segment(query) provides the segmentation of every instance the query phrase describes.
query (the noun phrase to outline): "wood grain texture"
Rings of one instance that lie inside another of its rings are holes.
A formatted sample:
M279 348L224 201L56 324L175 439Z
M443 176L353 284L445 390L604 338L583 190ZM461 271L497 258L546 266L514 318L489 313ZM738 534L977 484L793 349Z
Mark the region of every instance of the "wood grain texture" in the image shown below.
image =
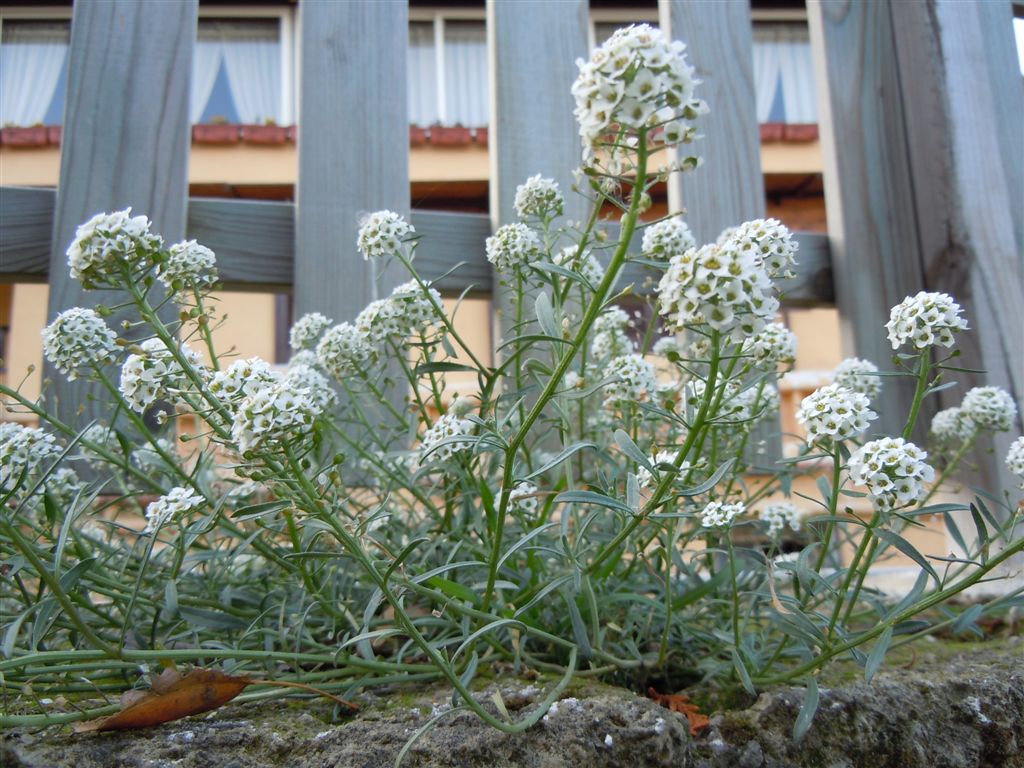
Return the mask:
M893 353L884 328L891 307L925 286L920 259L920 242L915 224L914 193L904 100L902 96L890 5L886 2L856 3L843 0L826 0L808 4L812 48L816 57L827 213L837 305L840 311L844 352L872 360L883 369L891 369ZM914 390L910 380L886 379L885 396L872 406L881 414L872 431L900 433Z
M685 149L702 157L704 165L693 172L674 175L669 185L670 206L674 210L686 209L686 220L699 242L713 242L723 229L764 215L765 208L752 59L752 26L748 4L743 2L694 2L690 0L660 0L661 24L671 38L687 43L687 56L702 81L695 93L710 106L710 113L698 119L699 132L706 137Z
M1024 124L1024 82L1008 53L1014 53L1010 3L975 4L930 0L924 3L893 3L892 9L902 90L905 102L915 203L914 212L919 234L921 260L927 289L948 292L960 302L972 328L961 336L962 367L986 370L986 374L955 374L961 386L939 393L943 408L958 405L965 391L972 386L997 385L1009 391L1020 409L1024 406L1024 350L1019 331L1024 328L1024 254L1017 236L1024 216L1021 200L1019 155L1023 146L1019 127ZM1013 480L1001 462L1012 439L1021 432L1020 418L1011 432L996 436L994 455L983 460L971 480L992 491L1010 487ZM1002 7L1004 23L996 23L991 10ZM1008 63L1014 66L993 67L993 62Z
M132 208L135 214L145 214L153 221L153 229L173 244L185 234L188 159L190 146L189 111L189 84L196 31L197 1L139 3L132 0L75 3L73 12L59 182L50 255L49 319L68 307L113 302L110 293L86 293L68 277L65 251L79 225L98 212ZM84 382L69 383L49 369L46 374L53 378L57 414L82 423L102 412L93 403L77 418L76 410L92 392Z
M408 44L408 7L404 2L310 0L300 6L301 50L301 104L296 218L295 303L297 316L315 310L339 321L352 319L371 300L387 294L402 277L398 271L376 275L377 262L365 261L355 247L360 215L386 208L408 216L410 193L408 170L408 126L406 88L406 52Z
M56 190L13 187L0 187L0 282L45 281L49 266Z

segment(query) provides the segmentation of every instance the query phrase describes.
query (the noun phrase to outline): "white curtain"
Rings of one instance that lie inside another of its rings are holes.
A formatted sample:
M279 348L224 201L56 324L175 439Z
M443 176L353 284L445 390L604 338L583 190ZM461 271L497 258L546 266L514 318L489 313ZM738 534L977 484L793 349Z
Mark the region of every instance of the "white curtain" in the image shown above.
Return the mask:
M198 40L194 50L192 88L190 96L190 123L195 124L199 123L213 90L220 67L222 58L221 43L215 40Z
M228 79L241 122L248 124L261 124L269 120L280 123L281 79L280 46L277 42L233 40L225 43L222 50Z
M764 24L755 26L753 56L757 103L757 120L762 123L770 121L772 108L776 100L777 91L780 87L785 123L814 123L818 121L812 57L807 29L801 26L786 24Z
M416 22L410 24L410 36L407 63L409 123L425 127L435 123L439 120L436 56L433 26L432 22Z
M67 53L67 26L34 24L25 26L9 23L5 25L0 52L0 125L31 126L42 122L46 115L65 64Z
M471 127L486 126L489 122L489 93L486 33L483 22L445 22L445 56L446 122L450 125L458 124Z

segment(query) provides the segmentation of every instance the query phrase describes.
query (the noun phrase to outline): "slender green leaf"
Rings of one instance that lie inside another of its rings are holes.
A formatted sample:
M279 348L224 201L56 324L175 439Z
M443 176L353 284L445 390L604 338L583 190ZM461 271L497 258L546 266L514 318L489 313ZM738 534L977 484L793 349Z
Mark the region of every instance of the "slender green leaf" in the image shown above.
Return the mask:
M533 472L522 479L529 480L544 474L557 466L577 452L586 448L592 448L597 449L598 447L595 443L587 441L579 441L563 449L560 453Z
M179 606L179 612L182 618L190 625L212 630L227 629L244 629L248 623L238 617L219 611L191 607Z
M541 291L537 296L535 303L535 311L538 322L541 329L545 334L552 337L556 337L560 336L560 332L556 322L550 296L547 291Z
M806 682L806 690L801 708L794 724L793 733L793 741L800 742L809 729L819 706L820 699L818 686L814 677L807 677Z
M567 491L558 495L555 499L555 503L569 503L592 504L624 512L631 515L635 512L626 504L621 501L599 493L591 491Z
M917 563L933 577L937 584L939 581L938 576L931 564L928 561L917 549L905 539L896 534L881 528L875 529L875 535L888 544L894 547L912 559Z
M614 433L614 439L624 454L643 467L650 471L654 470L650 460L625 431L621 429L616 429Z
M416 366L414 373L415 377L420 377L428 375L432 373L457 372L477 372L477 369L471 366L457 363L442 361L431 361L433 362L422 363Z
M870 683L873 677L880 667L886 654L892 639L894 629L890 626L885 629L880 637L876 641L871 652L868 656L865 666L865 680Z
M732 659L734 668L743 687L751 696L756 696L757 692L749 673L738 649L732 648Z

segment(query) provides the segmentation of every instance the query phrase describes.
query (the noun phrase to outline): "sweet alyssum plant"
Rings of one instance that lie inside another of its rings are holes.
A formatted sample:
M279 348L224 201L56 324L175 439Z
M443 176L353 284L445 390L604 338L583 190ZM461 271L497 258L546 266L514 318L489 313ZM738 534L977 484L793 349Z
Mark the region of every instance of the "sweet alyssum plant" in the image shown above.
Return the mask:
M845 360L830 383L805 399L797 415L807 434L795 457L773 463L759 457L754 429L778 410L777 381L794 359L796 339L774 318L797 256L794 240L778 221L757 219L727 230L713 243L697 244L680 216L642 222L652 185L698 164L684 153L705 110L682 46L645 25L619 31L584 63L573 89L583 149L578 188L592 203L587 222L564 222L562 190L538 174L515 197L520 221L500 228L485 247L508 295L509 329L493 364L465 344L434 290L415 270L416 232L402 217L384 210L364 219L357 245L366 258L401 261L410 280L343 323L310 313L292 327L293 358L286 368L220 354L215 347L215 255L194 241L166 247L143 216L101 213L81 227L68 251L70 274L96 293L97 305L62 312L44 332L45 355L62 375L99 382L111 396L108 413L82 430L4 386L7 407L38 418L40 427L0 424L0 526L4 724L60 723L106 714L118 705L95 701L134 686L166 659L309 683L347 695L369 686L444 678L453 687L452 712L468 708L503 732L536 724L574 675L596 675L633 685L653 676L756 687L799 680L809 689L797 730L806 728L817 704L815 673L832 659L853 658L872 676L889 648L947 627L969 629L982 614L1021 603L1017 592L960 613L947 602L1024 549L1012 497L984 494L969 506L929 502L985 430L1011 429L1017 410L1005 391L982 386L933 421L931 454L910 441L921 404L940 384L966 322L953 298L924 292L895 307L887 327L900 370L883 373L870 361ZM471 693L476 675L505 668L556 673L541 705L516 715ZM917 392L902 435L872 435L872 404L891 375L914 376ZM913 589L896 603L865 582L872 565L894 551L909 555L921 568ZM960 551L948 558L924 557L903 535L925 515L942 515ZM126 341L106 320L125 295L145 328L141 341ZM446 375L468 371L476 377L476 396L446 400ZM647 272L655 291L638 300L622 279L627 263ZM793 480L817 474L820 498L793 493ZM1006 459L1010 471L1024 476L1024 437ZM803 547L784 555L781 541L786 530L801 531ZM958 509L969 510L975 531L960 532ZM626 309L646 300L651 320ZM680 159L652 168L668 148ZM163 321L170 301L178 307L177 321ZM617 209L617 232L601 215Z

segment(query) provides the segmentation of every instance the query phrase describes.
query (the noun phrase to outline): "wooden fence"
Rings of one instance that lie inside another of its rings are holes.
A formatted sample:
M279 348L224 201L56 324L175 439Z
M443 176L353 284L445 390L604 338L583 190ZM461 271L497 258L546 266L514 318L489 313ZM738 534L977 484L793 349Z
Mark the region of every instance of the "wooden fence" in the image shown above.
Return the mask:
M402 277L378 273L354 251L357 214L386 207L409 215L406 68L408 9L403 2L303 0L298 10L301 50L299 172L295 204L187 198L189 76L198 12L197 0L143 4L133 0L79 0L74 5L60 177L58 191L0 188L0 280L50 280L49 315L94 300L67 277L64 251L77 225L99 211L133 207L171 242L189 236L214 248L225 283L233 288L294 289L296 309L347 319ZM976 3L941 0L858 2L809 0L808 7L821 104L829 235L800 235L800 277L788 298L802 303L836 303L842 314L846 351L886 365L892 356L883 329L889 307L917 290L949 290L972 318L964 364L988 369L987 382L1006 387L1021 404L1024 382L1024 196L1024 83L1016 66L1010 0ZM555 176L567 190L580 152L569 91L576 72L571 60L586 53L589 6L586 0L487 0L491 97L491 216L412 212L412 222L424 236L417 262L445 291L490 290L492 278L482 243L495 226L510 220L515 186L534 172ZM712 111L702 123L705 168L671 184L670 204L692 209L688 219L699 239L712 240L723 227L764 214L752 68L750 10L743 1L660 0L661 26L686 43ZM910 398L906 388L888 385L881 426L892 430ZM55 392L65 404L82 403L84 390L54 377ZM985 484L995 486L997 460L982 468ZM964 388L942 396L957 402ZM964 373L965 386L981 380ZM569 217L583 217L578 202ZM997 456L1009 443L999 438Z

